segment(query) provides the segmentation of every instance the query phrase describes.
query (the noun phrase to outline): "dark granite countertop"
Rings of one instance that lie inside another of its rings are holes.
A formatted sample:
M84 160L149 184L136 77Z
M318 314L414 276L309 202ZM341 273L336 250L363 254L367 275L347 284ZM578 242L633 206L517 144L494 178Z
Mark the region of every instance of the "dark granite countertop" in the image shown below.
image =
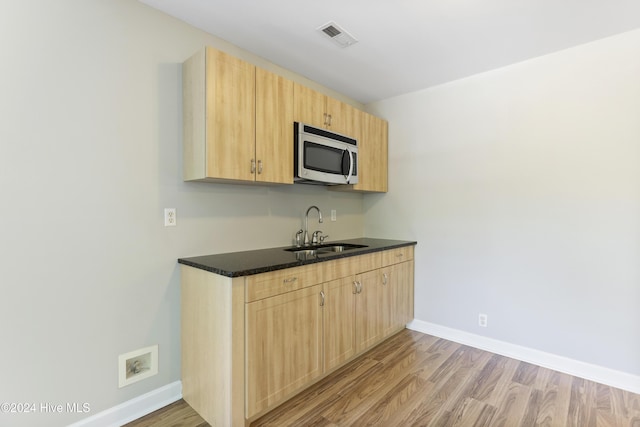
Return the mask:
M288 247L284 247L238 252L183 258L178 259L179 263L229 277L237 277L251 275L335 259L353 256L418 244L414 241L407 241L369 238L358 238L354 239L341 240L337 242L328 242L324 244L343 243L354 245L364 245L365 247L358 248L336 253L320 253L307 259L298 259L295 253L286 251Z

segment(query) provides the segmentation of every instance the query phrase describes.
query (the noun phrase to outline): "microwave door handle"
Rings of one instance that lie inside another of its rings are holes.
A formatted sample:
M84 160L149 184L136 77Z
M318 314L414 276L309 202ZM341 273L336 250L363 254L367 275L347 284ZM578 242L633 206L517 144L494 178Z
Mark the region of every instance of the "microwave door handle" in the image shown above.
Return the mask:
M341 160L341 172L345 179L347 178L348 172L346 172L346 164L345 160L346 160L345 156L347 155L348 151L347 149L343 150Z
M349 170L348 175L346 178L346 184L349 184L349 182L352 176L353 170L353 153L349 150L344 150L348 152L349 156Z

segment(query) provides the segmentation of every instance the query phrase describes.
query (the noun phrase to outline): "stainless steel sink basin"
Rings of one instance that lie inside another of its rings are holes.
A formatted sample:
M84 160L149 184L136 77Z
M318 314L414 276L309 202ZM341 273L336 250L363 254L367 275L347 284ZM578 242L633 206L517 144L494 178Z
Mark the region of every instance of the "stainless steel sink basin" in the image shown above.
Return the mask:
M321 252L342 252L346 250L353 249L355 248L350 248L346 247L343 245L333 245L335 246L331 246L320 248L316 251Z
M338 253L350 250L367 247L366 245L361 245L345 243L331 243L329 244L317 245L306 247L299 247L287 248L283 250L295 253L298 259L305 259L303 257L314 257L319 254Z
M292 251L295 255L297 260L307 260L312 259L317 257L318 251L314 249L299 249L301 250Z
M304 255L315 255L317 252L317 250L313 249L303 249L299 250L293 251L294 253Z

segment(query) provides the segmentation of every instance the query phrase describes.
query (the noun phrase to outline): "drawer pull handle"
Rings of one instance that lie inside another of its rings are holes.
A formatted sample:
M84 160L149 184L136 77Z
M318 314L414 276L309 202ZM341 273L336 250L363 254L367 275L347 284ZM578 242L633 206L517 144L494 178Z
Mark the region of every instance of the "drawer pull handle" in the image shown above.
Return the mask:
M396 257L402 257L405 255L402 253L398 253L400 254L396 254Z
M290 284L296 281L297 281L297 277L293 277L293 278L284 279L283 282L285 284Z
M353 282L354 287L353 294L357 294L358 292L358 282L356 281Z
M387 285L388 281L388 277L387 273L384 273L383 276L383 285Z
M320 292L321 300L320 306L324 306L325 304L325 295L323 291Z

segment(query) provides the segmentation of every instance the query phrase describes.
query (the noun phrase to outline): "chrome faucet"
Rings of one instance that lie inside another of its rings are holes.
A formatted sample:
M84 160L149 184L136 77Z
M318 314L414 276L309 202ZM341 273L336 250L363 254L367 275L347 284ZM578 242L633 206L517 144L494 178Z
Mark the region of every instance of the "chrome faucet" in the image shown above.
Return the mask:
M305 215L304 239L304 246L309 246L310 242L309 243L308 224L308 219L309 213L312 209L316 209L318 213L319 219L318 218L319 223L323 223L322 214L320 210L317 206L313 205L308 208Z

